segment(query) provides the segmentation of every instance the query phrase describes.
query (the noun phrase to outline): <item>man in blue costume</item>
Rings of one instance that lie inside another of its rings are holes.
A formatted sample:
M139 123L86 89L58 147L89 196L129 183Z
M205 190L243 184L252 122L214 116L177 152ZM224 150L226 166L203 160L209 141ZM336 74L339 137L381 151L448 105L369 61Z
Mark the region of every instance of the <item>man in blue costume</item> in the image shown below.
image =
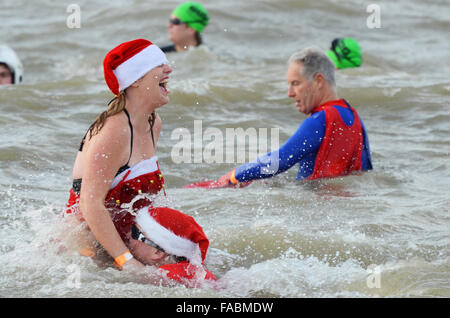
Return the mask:
M362 121L354 108L346 100L337 98L335 79L335 65L323 52L311 46L290 56L287 74L288 90L288 96L294 100L299 111L310 116L301 124L297 130L278 150L270 152L259 157L254 161L238 166L217 180L215 186L220 187L245 185L249 181L271 177L287 170L298 163L299 169L296 180L306 179L331 178L349 174L353 171L364 171L372 169L371 157L367 132Z

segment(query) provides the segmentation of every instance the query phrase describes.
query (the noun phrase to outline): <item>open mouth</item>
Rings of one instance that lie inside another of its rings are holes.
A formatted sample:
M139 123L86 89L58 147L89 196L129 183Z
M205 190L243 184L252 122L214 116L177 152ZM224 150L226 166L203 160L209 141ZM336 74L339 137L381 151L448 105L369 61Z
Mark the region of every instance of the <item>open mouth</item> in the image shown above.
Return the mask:
M167 95L168 93L167 86L168 80L166 79L162 81L159 84L160 87L163 92L163 93Z

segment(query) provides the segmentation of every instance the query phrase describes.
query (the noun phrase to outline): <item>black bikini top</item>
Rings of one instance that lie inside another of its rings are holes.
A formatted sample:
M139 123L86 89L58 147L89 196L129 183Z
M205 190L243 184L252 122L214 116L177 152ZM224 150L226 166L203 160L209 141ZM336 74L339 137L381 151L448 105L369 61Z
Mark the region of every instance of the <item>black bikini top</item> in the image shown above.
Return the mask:
M133 147L133 127L131 121L130 116L127 110L124 108L123 110L125 113L128 119L128 123L130 128L131 133L130 142L130 155L128 160L126 164L120 167L116 174L116 176L123 172L124 171L130 168L129 163L129 162L131 158ZM80 179L75 179L74 178L72 187L75 192L79 193L81 189L81 184L82 178L78 178ZM80 144L79 151L82 151L87 134L90 131L88 130L84 136ZM153 145L154 145L154 142L153 127L150 128L151 132Z
M119 168L118 173L117 171L116 176L118 175L129 168L129 166L128 164L131 158L133 147L133 128L130 117L128 111L124 108L123 110L125 113L128 119L129 126L131 131L130 146L130 155L128 160L126 164ZM84 136L80 144L79 151L82 151L87 134L90 131L88 130Z

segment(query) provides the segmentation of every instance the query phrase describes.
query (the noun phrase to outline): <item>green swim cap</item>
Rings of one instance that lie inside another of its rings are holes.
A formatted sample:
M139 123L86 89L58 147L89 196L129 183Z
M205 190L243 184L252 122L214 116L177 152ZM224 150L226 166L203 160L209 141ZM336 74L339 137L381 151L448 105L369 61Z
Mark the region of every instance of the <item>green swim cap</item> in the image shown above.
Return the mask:
M362 54L361 49L357 41L351 38L337 38L332 41L331 48L326 53L328 57L332 60L338 69L350 68L359 67L362 63Z
M208 13L202 4L194 2L185 2L177 7L172 14L179 18L180 20L200 33L205 28L209 21L209 17Z

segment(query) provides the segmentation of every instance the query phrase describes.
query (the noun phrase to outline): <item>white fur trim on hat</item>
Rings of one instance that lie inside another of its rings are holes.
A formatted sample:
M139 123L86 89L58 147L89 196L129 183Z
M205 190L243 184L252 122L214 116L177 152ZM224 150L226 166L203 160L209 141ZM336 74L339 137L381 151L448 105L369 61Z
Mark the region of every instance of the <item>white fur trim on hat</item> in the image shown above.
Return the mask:
M125 89L143 76L149 71L158 66L164 64L168 64L168 61L165 55L159 47L153 44L148 46L141 51L122 63L113 71L118 81L119 85L119 92Z
M192 265L201 265L202 259L199 244L177 235L157 222L153 217L151 217L148 211L148 207L138 210L136 217L136 223L140 226L146 237L151 240L162 248L168 253L173 255L186 257Z

